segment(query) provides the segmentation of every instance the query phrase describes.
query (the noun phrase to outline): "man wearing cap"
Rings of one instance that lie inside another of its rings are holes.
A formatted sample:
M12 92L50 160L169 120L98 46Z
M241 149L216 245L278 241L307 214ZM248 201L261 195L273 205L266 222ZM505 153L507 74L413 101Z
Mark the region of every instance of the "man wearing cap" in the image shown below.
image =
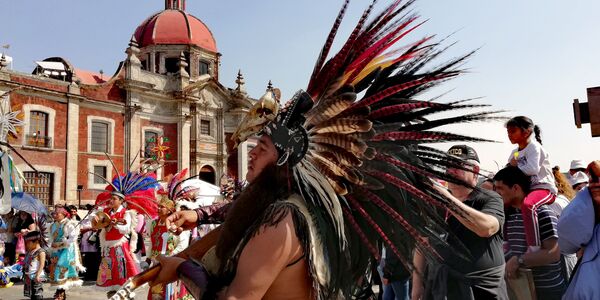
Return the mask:
M414 257L415 271L413 275L413 284L412 299L447 297L447 299L508 299L506 288L503 278L504 274L504 261L501 230L504 220L503 202L499 195L488 190L473 188L476 184L479 171L479 159L475 149L465 145L457 145L449 148L448 153L459 158L464 161L463 168L448 168L447 172L464 181L468 186L452 183L448 184L449 191L440 187L439 190L464 211L465 215L460 215L447 211L445 215L450 233L447 242L457 248L465 247L469 251L463 255L470 258L468 262L450 253L443 253L445 264L437 266L428 266L427 282L423 283L418 273L424 274L424 260L420 252L416 252Z
M558 222L558 242L561 252L565 254L575 253L583 248L583 254L579 261L579 265L572 277L563 299L600 299L600 286L598 283L598 275L600 272L600 161L594 161L588 165L587 170L590 176L589 185L581 190L571 202L564 210Z

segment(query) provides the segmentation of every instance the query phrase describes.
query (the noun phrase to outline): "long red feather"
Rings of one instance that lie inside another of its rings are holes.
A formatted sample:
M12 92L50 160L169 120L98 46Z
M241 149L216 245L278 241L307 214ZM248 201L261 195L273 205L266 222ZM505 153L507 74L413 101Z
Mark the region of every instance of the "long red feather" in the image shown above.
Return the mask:
M351 213L348 209L347 207L343 206L342 209L343 209L343 213L346 217L346 221L347 220L358 235L361 240L367 247L369 251L377 261L379 261L381 257L376 247L371 243L370 242L365 233L363 232Z
M311 89L313 82L317 76L325 61L326 60L334 40L336 35L344 16L348 6L350 0L346 0L341 8L328 36L315 65L313 72L310 78L309 85L307 89Z
M436 256L441 259L441 256L437 252L427 241L424 237L420 235L418 231L411 225L397 212L378 196L370 191L361 187L356 188L372 202L379 207L390 216L404 228L415 240L422 248L432 253Z
M347 197L351 206L358 211L361 215L377 233L384 241L386 244L401 261L407 268L410 266L404 257L381 228L371 217L358 202L352 197Z
M459 74L453 74L444 73L434 76L426 76L422 78L399 84L392 86L374 94L360 101L357 102L349 109L353 111L354 109L366 106L371 105L383 99L391 96L403 90L411 88L417 86L422 85L426 83L443 79L449 77L454 76Z
M423 101L418 102L406 103L388 106L379 109L372 112L369 117L372 119L376 119L380 118L385 117L399 113L410 111L417 109L423 108L438 107L445 106L442 104L433 102Z

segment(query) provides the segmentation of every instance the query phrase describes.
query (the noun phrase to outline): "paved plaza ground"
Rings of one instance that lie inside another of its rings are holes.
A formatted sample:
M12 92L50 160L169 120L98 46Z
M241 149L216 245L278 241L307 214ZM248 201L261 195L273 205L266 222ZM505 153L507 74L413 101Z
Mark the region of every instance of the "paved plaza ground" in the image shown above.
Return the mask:
M106 299L106 292L98 289L93 281L86 281L82 287L73 288L67 292L67 300L97 300ZM23 287L22 283L16 283L15 285L9 288L0 289L0 300L21 300L28 299L23 296ZM144 286L136 291L135 300L143 300L147 299L148 286ZM55 292L50 290L49 284L44 284L44 300L51 300L54 293ZM375 293L379 293L378 287L374 285L373 289Z
M71 289L67 294L67 300L87 300L106 299L106 292L99 289L95 286L95 282L89 281L84 283L84 286ZM23 296L23 287L22 283L16 283L15 285L9 288L0 289L0 300L17 300L28 299ZM140 299L138 300L146 299L148 290L147 286L137 290L135 299ZM49 289L50 284L44 284L44 299L52 299L54 292Z

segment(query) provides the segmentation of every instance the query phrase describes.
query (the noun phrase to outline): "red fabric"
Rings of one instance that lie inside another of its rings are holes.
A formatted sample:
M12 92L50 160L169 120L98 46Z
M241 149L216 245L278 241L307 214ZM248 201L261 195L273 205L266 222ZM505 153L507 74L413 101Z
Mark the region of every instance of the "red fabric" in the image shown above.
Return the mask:
M124 235L116 228L111 226L109 230L106 233L106 240L108 241L112 241L121 239ZM110 213L111 209L107 208L108 209L104 209L104 212L108 214L111 218L112 219L124 219L126 211L127 210L123 209L119 212L114 213Z
M168 231L165 225L158 225L158 220L154 220L155 225L150 236L152 245L152 253L147 255L155 255L162 254L168 256L173 255L173 251L175 246L167 241L166 253L161 253L164 241L162 237L163 233L168 232ZM181 299L187 295L187 291L184 286L184 285L179 282L171 283L171 292L170 297L167 298L166 290L167 288L166 286L162 286L160 293L161 299L172 300ZM147 300L152 300L153 290L154 289L149 289Z
M114 191L113 187L110 185L109 185L105 188L106 192L101 193L96 197L95 206L104 206L108 205L108 203L111 197L111 192Z
M158 215L158 206L157 201L155 197L155 193L153 189L149 189L141 191L137 191L129 195L126 195L125 200L128 204L128 209L133 209L142 214L150 216L152 218L156 218Z
M555 199L555 195L548 190L540 190L532 190L525 198L521 210L526 237L527 245L530 246L540 246L541 243L537 210L541 205L552 204Z
M139 271L131 254L128 242L120 246L112 247L105 256L103 255L96 283L99 286L103 287L122 286L127 280L127 279L136 275L140 272Z

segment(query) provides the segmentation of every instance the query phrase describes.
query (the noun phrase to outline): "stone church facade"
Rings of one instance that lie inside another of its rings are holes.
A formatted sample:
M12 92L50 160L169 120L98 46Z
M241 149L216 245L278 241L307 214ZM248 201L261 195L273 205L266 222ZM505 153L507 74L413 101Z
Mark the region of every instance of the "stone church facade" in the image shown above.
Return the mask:
M156 170L159 180L186 167L190 173L217 185L220 177L227 174L243 180L246 172L248 145L244 144L235 151L228 139L245 113L256 100L246 94L242 75L238 74L236 87L228 88L219 83L219 62L221 57L211 32L202 21L185 12L185 0L165 0L165 9L149 17L136 29L126 50L127 56L112 77L78 69L61 57L48 58L38 62L32 74L8 70L5 58L0 58L0 92L15 89L9 99L12 110L20 110L26 124L16 136L9 137L10 144L40 171L36 173L16 155L12 155L28 182L24 189L48 204L62 203L77 204L90 203L96 194L89 190L104 188L103 181L90 173L103 174L107 179L115 175L108 155L119 170L144 167L148 158L157 156L152 150L162 141L169 148L160 163L163 167Z

